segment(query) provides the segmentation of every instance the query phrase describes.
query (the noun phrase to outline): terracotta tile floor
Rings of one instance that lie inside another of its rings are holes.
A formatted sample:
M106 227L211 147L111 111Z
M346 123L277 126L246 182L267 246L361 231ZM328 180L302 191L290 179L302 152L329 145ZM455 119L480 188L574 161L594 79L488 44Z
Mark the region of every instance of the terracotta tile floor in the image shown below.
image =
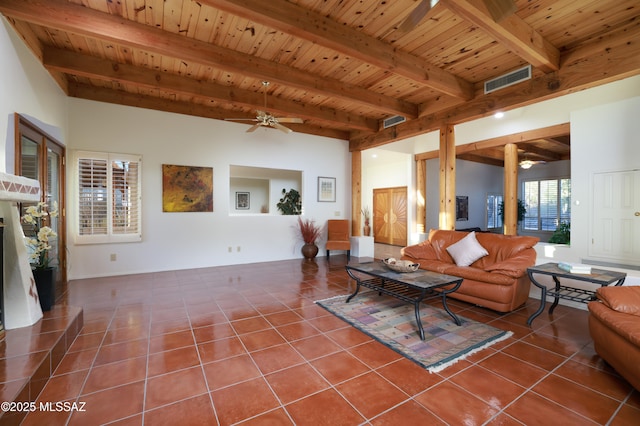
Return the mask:
M516 312L503 315L456 301L450 304L459 314L513 331L515 336L433 375L318 307L313 302L353 290L344 268L346 257L336 255L329 264L323 257L310 262L298 260L83 280L71 282L63 303L84 308L84 326L39 396L40 401L84 402L84 412L29 413L23 425L164 424L201 425L315 425L552 424L637 424L640 417L640 395L594 353L587 327L587 311L560 306L551 318L546 312L535 320L533 329L526 326L526 318L537 308L535 299Z

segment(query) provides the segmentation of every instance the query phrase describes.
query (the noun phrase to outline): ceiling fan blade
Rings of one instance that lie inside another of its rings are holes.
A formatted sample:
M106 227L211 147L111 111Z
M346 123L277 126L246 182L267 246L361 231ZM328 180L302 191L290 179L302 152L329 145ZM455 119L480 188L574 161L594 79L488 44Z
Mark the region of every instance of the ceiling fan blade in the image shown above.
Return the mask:
M431 0L422 0L405 19L398 27L397 30L404 33L408 32L414 29L424 18L431 8Z
M276 120L281 123L297 123L301 124L305 122L303 120L299 118L287 117L277 117Z
M228 121L258 121L254 118L250 118L252 119L246 118L226 118L223 120Z
M275 128L285 133L291 133L292 131L292 130L282 125L277 122L272 122L271 125Z
M483 0L484 3L495 22L499 22L516 12L517 7L514 0Z
M259 128L262 124L260 122L247 129L247 131L245 132L250 133L248 132L253 132Z

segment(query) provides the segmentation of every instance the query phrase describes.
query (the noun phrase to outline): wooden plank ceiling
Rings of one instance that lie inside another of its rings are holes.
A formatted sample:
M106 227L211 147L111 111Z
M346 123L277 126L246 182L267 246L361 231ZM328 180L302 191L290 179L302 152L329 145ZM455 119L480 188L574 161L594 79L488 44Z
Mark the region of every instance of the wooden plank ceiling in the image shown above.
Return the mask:
M256 117L256 110L265 110L278 117L299 117L305 122L286 124L294 131L349 140L351 150L368 149L441 128L442 124L463 122L635 75L640 73L640 6L637 0L439 0L418 23L407 25L407 17L426 2L419 0L0 0L0 10L67 94L74 97L218 119ZM569 135L524 141L519 151L533 160L551 161L569 158ZM483 82L531 63L533 79L484 95ZM500 146L458 155L462 158L494 164L502 163ZM406 116L407 122L383 130L381 120L396 115ZM514 6L494 20L491 7L496 5Z

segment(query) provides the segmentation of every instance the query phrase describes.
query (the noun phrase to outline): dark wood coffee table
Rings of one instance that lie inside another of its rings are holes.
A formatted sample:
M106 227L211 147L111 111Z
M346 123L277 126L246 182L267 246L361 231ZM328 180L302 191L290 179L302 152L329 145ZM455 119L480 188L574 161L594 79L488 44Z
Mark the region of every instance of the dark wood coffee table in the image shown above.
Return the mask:
M453 319L457 325L461 326L461 321L449 308L446 301L446 296L459 288L464 279L458 277L422 270L414 272L400 273L391 270L380 262L372 262L359 264L350 264L346 266L347 273L357 282L356 290L346 299L347 303L358 294L361 286L375 290L380 294L385 294L414 305L415 315L419 333L421 340L425 339L424 331L421 320L419 308L422 301L437 297L441 297L444 309Z

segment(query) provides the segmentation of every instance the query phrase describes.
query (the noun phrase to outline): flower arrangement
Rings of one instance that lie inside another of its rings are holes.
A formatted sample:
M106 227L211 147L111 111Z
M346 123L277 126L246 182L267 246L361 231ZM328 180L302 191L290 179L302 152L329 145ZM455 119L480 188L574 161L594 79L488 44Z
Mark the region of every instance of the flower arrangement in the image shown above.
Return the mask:
M364 218L364 223L365 225L369 225L370 221L370 212L369 207L366 207L362 209L361 212Z
M23 223L32 226L31 236L26 236L25 241L27 246L30 251L31 266L35 269L41 269L48 268L51 263L49 252L52 248L50 242L57 237L57 233L51 228L44 225L47 216L54 217L58 217L58 207L57 202L54 202L52 210L48 211L48 205L43 202L39 202L38 204L27 208L25 214L22 218Z
M315 242L319 237L321 232L321 228L315 225L315 221L308 219L304 219L304 220L300 217L298 217L298 229L301 236L305 244L315 244Z

